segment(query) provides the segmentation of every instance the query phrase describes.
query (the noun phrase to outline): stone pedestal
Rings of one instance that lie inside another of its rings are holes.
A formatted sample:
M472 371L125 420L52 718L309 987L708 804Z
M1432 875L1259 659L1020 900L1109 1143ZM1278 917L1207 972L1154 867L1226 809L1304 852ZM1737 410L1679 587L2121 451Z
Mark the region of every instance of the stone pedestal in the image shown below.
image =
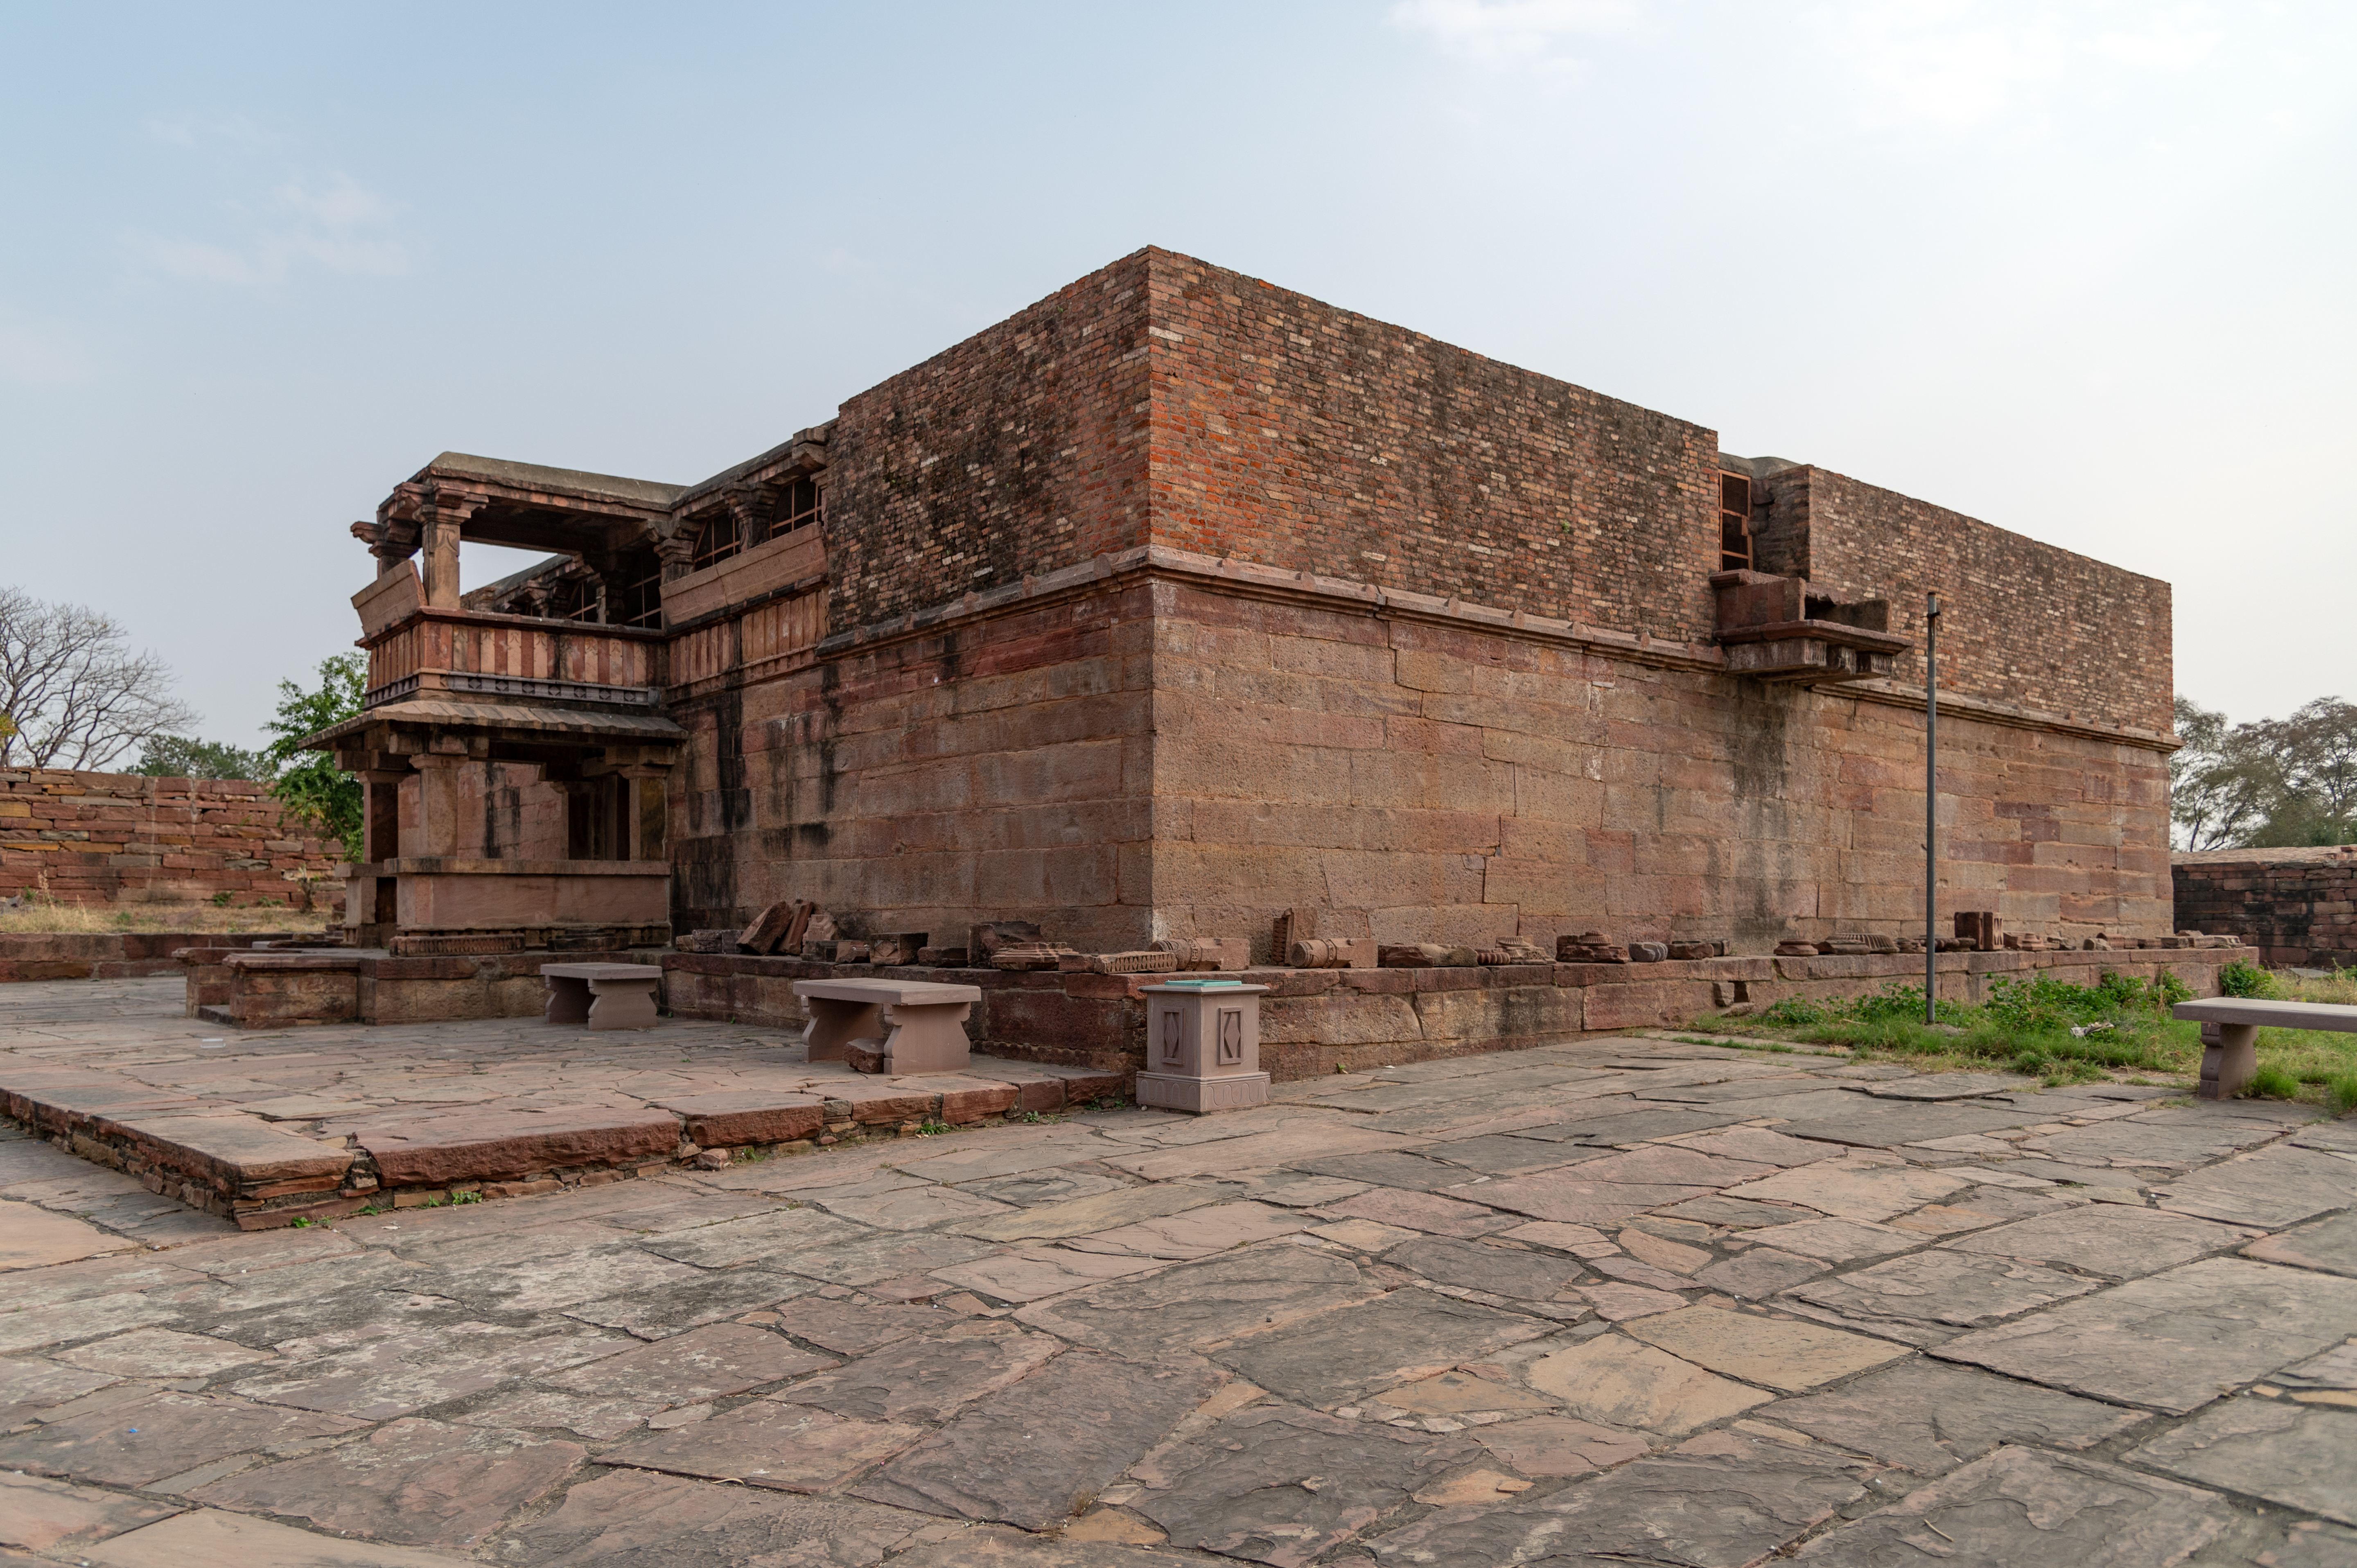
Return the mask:
M1142 1105L1198 1114L1267 1104L1269 1079L1259 1068L1258 1004L1269 987L1225 983L1179 983L1141 988L1146 1003L1146 1066L1136 1077L1135 1099Z

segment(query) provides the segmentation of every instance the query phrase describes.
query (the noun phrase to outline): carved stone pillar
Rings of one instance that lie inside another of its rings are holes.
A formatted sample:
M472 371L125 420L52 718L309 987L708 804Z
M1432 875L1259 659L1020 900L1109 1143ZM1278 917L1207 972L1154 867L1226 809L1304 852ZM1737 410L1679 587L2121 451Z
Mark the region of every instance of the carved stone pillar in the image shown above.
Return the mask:
M412 758L419 776L419 828L415 845L404 845L405 857L455 857L457 854L459 813L458 770L470 760L463 754L421 753Z
M662 565L662 580L667 584L687 575L693 568L695 542L694 534L684 523L678 532L660 537L654 542L654 548Z
M488 503L488 497L437 484L430 486L419 516L423 540L423 582L425 605L432 607L457 608L460 603L460 540L464 522Z

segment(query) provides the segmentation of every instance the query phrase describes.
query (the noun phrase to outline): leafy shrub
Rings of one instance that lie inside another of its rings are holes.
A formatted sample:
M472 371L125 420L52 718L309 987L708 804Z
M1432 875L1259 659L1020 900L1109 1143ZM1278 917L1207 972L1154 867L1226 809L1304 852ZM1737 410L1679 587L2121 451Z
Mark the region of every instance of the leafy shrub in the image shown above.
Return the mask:
M2219 981L2222 994L2232 997L2263 998L2276 995L2278 988L2274 977L2263 968L2237 961L2222 967Z
M1760 1023L1774 1026L1804 1027L1819 1026L1830 1021L1830 1015L1825 1008L1800 997L1786 997L1766 1007L1754 1016Z

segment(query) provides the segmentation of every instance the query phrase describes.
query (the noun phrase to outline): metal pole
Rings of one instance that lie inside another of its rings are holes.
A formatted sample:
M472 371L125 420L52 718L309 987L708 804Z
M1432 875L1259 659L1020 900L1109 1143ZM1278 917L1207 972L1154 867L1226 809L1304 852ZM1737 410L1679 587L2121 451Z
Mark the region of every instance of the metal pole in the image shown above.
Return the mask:
M1936 591L1927 594L1925 660L1926 694L1925 994L1927 1026L1936 1023L1936 955L1938 949L1936 924L1937 842L1936 804L1936 755L1937 691L1936 639L1940 606Z

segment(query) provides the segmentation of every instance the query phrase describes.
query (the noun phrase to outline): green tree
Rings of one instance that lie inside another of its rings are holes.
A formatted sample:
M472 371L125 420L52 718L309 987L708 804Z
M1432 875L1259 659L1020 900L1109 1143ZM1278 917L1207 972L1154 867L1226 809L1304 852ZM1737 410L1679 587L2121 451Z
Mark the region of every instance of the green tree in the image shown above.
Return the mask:
M2179 696L2174 717L2183 746L2170 758L2171 817L2180 848L2196 849L2319 845L2357 842L2357 706L2335 697L2317 698L2282 720L2260 720L2229 726L2224 715Z
M276 737L262 755L272 772L272 792L296 815L316 823L352 853L361 842L363 790L360 780L336 768L332 754L304 750L302 739L360 714L367 671L366 657L356 652L332 656L318 666L319 686L307 692L292 681L281 681L276 714L264 727Z
M261 753L227 744L167 735L156 735L146 738L139 763L128 771L144 776L210 779L267 780L271 775Z

